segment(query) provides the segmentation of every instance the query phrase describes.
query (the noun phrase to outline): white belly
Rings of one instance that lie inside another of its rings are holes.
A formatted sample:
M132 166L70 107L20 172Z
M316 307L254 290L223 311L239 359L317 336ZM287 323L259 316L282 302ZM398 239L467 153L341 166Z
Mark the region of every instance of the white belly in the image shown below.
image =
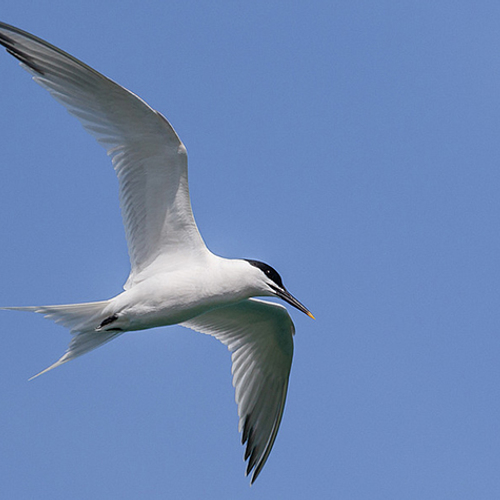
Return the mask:
M119 328L124 331L139 330L181 323L212 309L240 301L250 296L243 291L233 288L229 289L226 282L217 284L210 275L205 279L204 273L191 273L187 276L183 273L170 273L148 279L125 291L111 300L110 307L111 313L117 315L118 319L112 323L113 328Z

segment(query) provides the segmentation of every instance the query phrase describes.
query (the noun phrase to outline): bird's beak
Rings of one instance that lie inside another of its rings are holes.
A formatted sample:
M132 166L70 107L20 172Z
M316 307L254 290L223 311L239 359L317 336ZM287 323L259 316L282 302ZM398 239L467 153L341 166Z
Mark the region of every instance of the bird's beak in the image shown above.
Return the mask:
M315 319L311 312L302 304L285 289L282 289L273 287L277 296L290 304L308 316L313 319Z

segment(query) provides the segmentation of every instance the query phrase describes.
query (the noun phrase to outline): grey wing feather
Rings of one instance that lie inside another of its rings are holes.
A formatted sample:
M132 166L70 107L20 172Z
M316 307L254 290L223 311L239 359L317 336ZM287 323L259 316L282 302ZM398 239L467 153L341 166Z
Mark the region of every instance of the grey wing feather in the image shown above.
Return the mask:
M267 460L275 441L284 410L293 353L293 343L294 325L286 309L280 305L256 299L249 299L233 305L212 310L182 324L194 330L214 336L229 348L232 354L232 364L233 382L239 417L239 429L242 434L242 444L246 443L245 460L248 460L247 475L253 471L251 483L255 481Z
M140 279L141 273L153 264L168 265L169 259L174 260L207 250L194 221L190 203L187 174L187 156L185 148L172 127L166 119L137 96L65 52L30 34L4 23L0 23L0 43L33 75L33 79L44 88L72 114L80 120L86 130L104 146L111 157L120 183L120 198L132 269L128 282L129 286Z

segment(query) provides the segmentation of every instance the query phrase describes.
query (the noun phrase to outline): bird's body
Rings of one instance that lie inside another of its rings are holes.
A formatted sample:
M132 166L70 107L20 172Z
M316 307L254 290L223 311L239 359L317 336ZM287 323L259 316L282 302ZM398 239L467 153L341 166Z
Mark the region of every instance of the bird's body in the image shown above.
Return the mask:
M132 270L122 293L108 300L79 304L4 308L36 312L69 328L73 337L66 353L40 375L115 338L125 332L177 324L215 336L232 352L233 376L243 443L247 443L245 459L249 459L247 473L253 471L252 483L265 463L273 445L283 412L293 352L293 323L284 306L254 298L261 296L279 297L312 317L311 313L286 290L278 273L268 265L252 260L222 258L210 252L203 241L192 214L187 177L187 151L168 121L138 97L68 54L36 37L4 23L0 23L0 41L42 87L79 119L87 131L105 147L119 179L121 205Z
M251 279L253 274L258 275L257 269L254 273L245 272L250 267L246 261L237 259L226 259L207 252L204 262L199 262L188 268L183 268L156 274L139 283L108 301L105 310L107 317L118 316L115 320L104 327L128 331L139 330L182 323L210 310L230 305L255 296L262 295L263 291L258 289L258 281Z

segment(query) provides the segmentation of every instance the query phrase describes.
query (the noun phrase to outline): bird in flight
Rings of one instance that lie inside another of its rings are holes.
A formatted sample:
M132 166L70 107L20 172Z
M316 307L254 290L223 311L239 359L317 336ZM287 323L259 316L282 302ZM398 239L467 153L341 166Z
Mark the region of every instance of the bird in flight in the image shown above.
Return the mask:
M3 308L39 313L70 329L72 339L65 353L59 360L36 376L88 352L126 332L177 324L213 336L226 345L232 355L232 370L242 443L246 446L244 458L248 460L246 474L252 474L251 483L257 478L270 454L283 414L292 360L294 325L284 306L254 297L278 297L313 318L309 310L287 291L279 274L271 266L255 260L222 258L209 251L200 235L192 213L188 185L186 149L167 119L134 94L65 52L37 37L5 23L0 23L0 43L31 74L34 81L50 92L108 152L119 181L119 196L132 270L122 292L109 300L76 304Z

